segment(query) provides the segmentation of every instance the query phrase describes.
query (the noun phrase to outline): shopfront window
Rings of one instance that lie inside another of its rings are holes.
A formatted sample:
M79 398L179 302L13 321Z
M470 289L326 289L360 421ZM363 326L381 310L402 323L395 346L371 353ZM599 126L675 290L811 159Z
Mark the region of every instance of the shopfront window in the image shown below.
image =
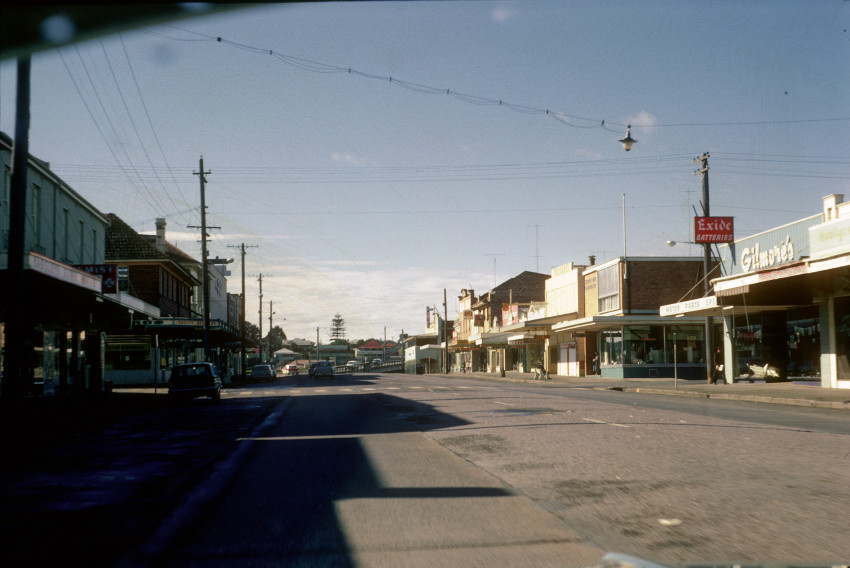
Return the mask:
M771 312L736 317L735 340L737 351L739 375L760 378L767 372L766 366L775 366L782 375L795 378L808 377L818 377L820 373L820 322L816 305L789 310L783 313Z
M669 326L666 331L666 363L671 364L675 363L680 364L701 363L705 363L705 353L704 330L704 326Z
M808 315L816 316L813 306L809 314L789 312L789 320L786 326L787 343L789 360L788 365L788 377L819 377L820 339L820 322L819 317L804 317Z
M601 338L601 365L622 364L623 342L622 332L619 330L614 331L602 331L600 336Z
M149 336L129 336L111 335L108 340L105 351L105 370L146 370L151 368L151 342Z
M625 364L662 364L664 359L663 350L664 343L662 326L625 326L623 333L623 356Z

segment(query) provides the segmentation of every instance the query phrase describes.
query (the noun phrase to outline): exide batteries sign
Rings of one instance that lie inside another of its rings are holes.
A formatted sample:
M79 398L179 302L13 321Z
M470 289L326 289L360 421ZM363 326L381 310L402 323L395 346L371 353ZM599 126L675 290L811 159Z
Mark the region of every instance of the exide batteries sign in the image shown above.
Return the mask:
M734 242L733 217L694 217L694 231L695 243L725 243Z

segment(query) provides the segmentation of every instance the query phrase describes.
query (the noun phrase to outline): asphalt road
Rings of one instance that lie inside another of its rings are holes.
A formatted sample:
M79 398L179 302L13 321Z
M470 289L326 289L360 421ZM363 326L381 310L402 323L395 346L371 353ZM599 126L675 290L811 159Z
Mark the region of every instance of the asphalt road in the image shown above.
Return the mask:
M353 375L322 383L305 380L267 388L271 392L290 396L274 424L260 435L242 440L244 463L228 477L226 487L206 502L200 515L156 558L156 564L181 565L388 566L579 566L595 564L603 551L617 551L664 563L728 562L837 563L850 558L850 535L846 522L850 423L845 412L701 399L687 399L535 384L511 385L471 379L393 375ZM252 393L227 392L228 399Z
M394 394L394 387L361 375L341 378L332 383L313 383L290 390L291 397L278 423L260 435L240 441L251 446L249 458L231 478L228 485L153 563L168 566L452 566L475 565L532 566L588 566L600 560L603 550L585 544L575 531L505 484L430 440L419 431L428 427L405 419L406 413L427 412L429 407ZM464 425L468 422L444 415L439 424Z

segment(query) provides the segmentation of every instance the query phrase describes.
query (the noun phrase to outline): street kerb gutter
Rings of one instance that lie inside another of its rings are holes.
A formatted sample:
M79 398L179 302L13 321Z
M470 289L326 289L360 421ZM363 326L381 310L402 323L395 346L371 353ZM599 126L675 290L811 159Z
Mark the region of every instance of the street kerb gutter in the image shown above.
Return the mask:
M822 401L806 399L777 397L758 395L719 393L711 393L690 391L634 387L618 387L614 390L628 392L700 398L732 400L769 404L779 404L783 405L844 410L850 410L850 403L837 401Z

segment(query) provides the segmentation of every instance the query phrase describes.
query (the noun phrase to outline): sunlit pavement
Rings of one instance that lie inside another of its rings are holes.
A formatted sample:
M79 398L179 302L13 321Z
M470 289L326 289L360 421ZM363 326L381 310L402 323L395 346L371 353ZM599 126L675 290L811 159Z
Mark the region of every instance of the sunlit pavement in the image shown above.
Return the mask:
M536 380L533 373L522 373L510 371L503 377L498 373L473 372L469 373L454 373L442 376L499 381L530 383L551 387L594 388L648 394L657 394L746 401L767 404L777 404L846 410L850 410L850 389L832 389L822 388L818 382L804 380L778 383L752 382L739 382L732 384L710 384L700 381L667 378L627 379L605 378L598 376L572 377L551 375L551 380Z

